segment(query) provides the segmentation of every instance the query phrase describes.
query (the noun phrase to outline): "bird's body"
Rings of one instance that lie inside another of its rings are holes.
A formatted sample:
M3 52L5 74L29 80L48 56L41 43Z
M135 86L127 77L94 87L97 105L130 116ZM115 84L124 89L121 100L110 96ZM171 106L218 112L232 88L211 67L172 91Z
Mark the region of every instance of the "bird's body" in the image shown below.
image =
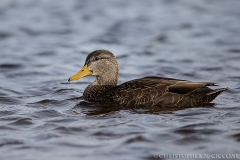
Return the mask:
M218 96L222 92L226 90L227 88L218 89L214 90L206 86L214 86L216 83L208 82L193 82L184 80L168 78L158 77L146 77L129 81L124 83L120 85L117 85L118 73L118 65L116 59L112 53L108 51L104 50L98 50L89 54L84 65L83 69L69 79L69 81L75 80L89 75L96 75L96 80L86 88L83 94L83 99L87 101L92 102L99 104L106 105L118 105L128 107L140 107L167 106L184 107L188 107L210 102Z

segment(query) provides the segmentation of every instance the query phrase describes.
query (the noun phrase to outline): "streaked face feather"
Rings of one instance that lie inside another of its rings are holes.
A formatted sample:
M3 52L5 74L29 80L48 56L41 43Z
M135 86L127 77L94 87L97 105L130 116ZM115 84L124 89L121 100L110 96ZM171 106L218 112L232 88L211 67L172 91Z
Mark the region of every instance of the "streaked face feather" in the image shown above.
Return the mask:
M118 68L118 66L117 61L115 57L111 52L104 50L98 50L89 54L86 60L85 64L87 64L88 68L92 73L92 75L100 76L106 73L108 73L112 71L116 68Z

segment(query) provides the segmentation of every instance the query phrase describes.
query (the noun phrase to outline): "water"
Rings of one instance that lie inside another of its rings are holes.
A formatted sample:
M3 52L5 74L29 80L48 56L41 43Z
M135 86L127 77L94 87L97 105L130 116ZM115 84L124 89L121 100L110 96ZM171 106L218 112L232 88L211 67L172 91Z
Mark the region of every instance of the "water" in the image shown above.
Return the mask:
M30 160L50 159L54 160L71 159L154 159L154 155L169 154L239 154L240 128L240 84L240 20L240 1L229 0L225 1L214 0L210 1L173 0L153 1L85 1L70 0L66 1L44 0L39 1L35 0L2 0L0 4L0 159L18 159ZM227 87L231 89L223 93L213 101L213 106L182 109L121 109L79 105L80 98L86 86L93 81L95 77L88 77L72 83L67 82L68 78L79 70L82 66L88 53L96 49L107 49L111 51L117 56L120 68L119 83L146 76L161 76L184 79L195 81L211 81L218 82L221 87Z

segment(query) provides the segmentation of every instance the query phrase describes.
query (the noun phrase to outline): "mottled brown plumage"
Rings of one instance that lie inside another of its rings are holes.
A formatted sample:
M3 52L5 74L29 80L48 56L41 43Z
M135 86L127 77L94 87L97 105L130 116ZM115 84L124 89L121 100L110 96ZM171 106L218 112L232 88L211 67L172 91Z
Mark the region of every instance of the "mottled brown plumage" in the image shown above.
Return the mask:
M210 102L218 96L223 91L227 90L227 88L223 88L214 90L207 87L215 85L215 83L209 82L193 82L184 80L168 78L158 77L146 77L129 81L124 83L120 85L117 85L118 73L118 66L117 61L113 54L106 50L98 50L89 54L86 60L85 65L82 70L75 75L70 78L69 81L75 80L89 75L96 75L96 80L86 88L83 94L83 99L87 101L105 105L119 105L127 107L144 107L163 106L188 107Z

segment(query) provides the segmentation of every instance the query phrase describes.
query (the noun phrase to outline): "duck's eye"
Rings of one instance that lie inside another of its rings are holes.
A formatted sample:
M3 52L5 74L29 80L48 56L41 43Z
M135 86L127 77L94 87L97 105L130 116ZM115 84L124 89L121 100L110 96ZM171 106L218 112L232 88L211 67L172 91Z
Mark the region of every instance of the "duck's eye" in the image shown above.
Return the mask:
M95 61L99 60L99 57L97 57L94 59Z

